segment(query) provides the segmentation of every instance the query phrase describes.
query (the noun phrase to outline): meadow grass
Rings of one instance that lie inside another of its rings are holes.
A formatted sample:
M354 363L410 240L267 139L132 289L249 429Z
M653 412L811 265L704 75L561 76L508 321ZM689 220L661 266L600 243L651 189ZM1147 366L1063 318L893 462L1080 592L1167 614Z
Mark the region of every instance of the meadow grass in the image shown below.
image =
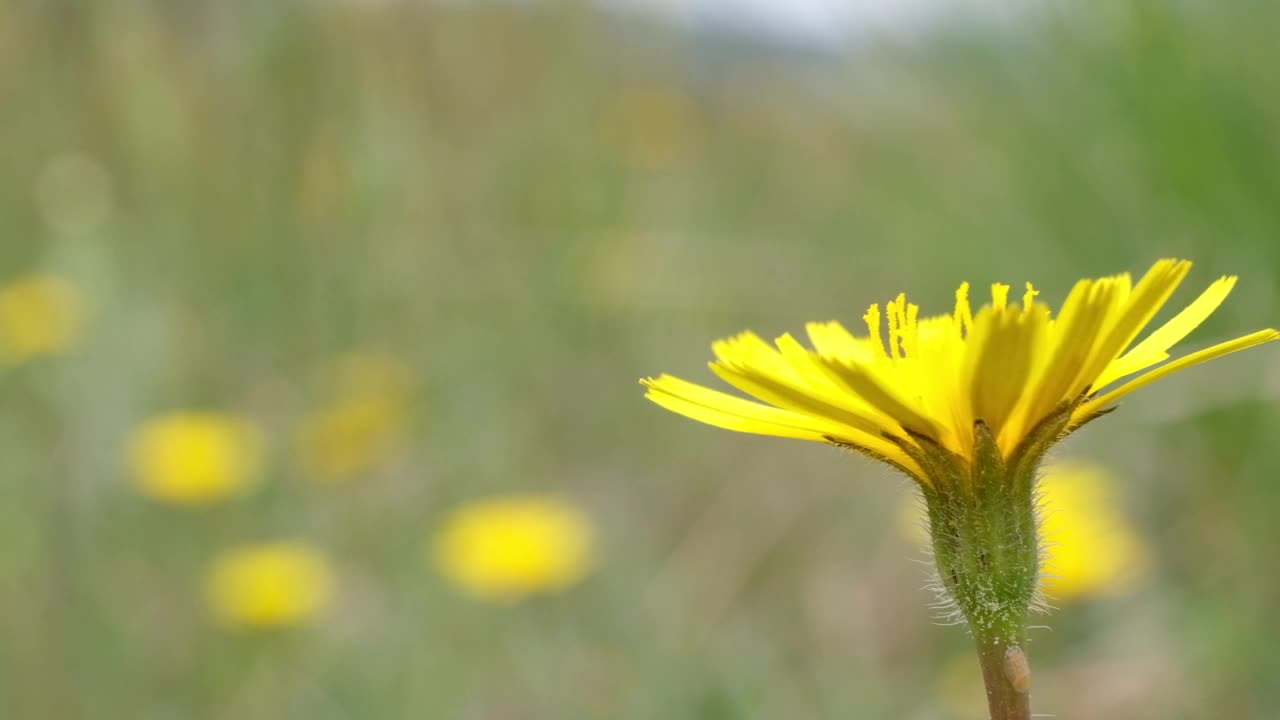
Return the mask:
M636 378L665 370L700 378L707 340L749 327L776 334L814 318L855 321L867 304L910 290L926 308L945 309L958 282L1033 281L1056 304L1075 278L1143 269L1159 256L1191 257L1197 287L1224 273L1241 273L1240 289L1193 341L1200 346L1238 329L1275 325L1280 264L1280 92L1274 83L1276 10L1266 3L1091 3L1008 27L958 26L912 42L862 38L837 53L781 48L601 15L580 4L529 8L401 3L160 3L11 3L0 10L0 283L37 270L70 278L83 293L86 333L73 352L0 370L0 638L0 713L29 718L449 718L491 720L981 717L981 685L964 632L931 626L918 553L893 521L909 485L857 457L817 446L749 440L684 423L644 403ZM1037 703L1063 717L1273 717L1280 709L1272 620L1280 589L1268 552L1280 540L1275 355L1268 349L1200 369L1123 409L1058 452L1108 465L1123 481L1118 494L1153 549L1151 578L1127 596L1070 604L1034 640ZM426 539L453 505L488 495L533 492L570 496L593 516L601 544L593 576L564 593L510 605L480 603L446 584L428 563ZM374 467L342 483L311 483L291 457L295 427L326 398L324 367L353 349L391 353L413 370L405 441ZM235 414L264 429L266 461L254 491L215 506L177 509L139 496L124 456L133 429L156 414L189 409ZM229 630L212 621L201 596L205 567L228 546L301 537L329 553L339 582L332 608L308 627L268 632Z

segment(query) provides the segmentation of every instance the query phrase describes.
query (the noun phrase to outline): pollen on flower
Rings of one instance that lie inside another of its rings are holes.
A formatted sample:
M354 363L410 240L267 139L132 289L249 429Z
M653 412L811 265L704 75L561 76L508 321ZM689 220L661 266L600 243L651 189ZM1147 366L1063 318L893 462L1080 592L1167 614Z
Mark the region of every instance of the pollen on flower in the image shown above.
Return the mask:
M915 304L908 304L906 307L903 335L903 357L915 357L918 353L918 341L919 329L918 324L919 306Z
M293 541L240 547L228 551L215 558L206 578L206 599L211 612L221 624L257 629L283 628L298 625L315 617L327 607L332 599L334 583L333 572L327 559L321 552L305 543Z
M1008 295L1011 288L1009 285L1001 283L994 283L992 287L993 306L998 310L1004 310L1007 306Z
M1039 295L1039 291L1036 290L1031 282L1027 282L1025 286L1026 290L1023 299L1023 308L1031 308L1033 304L1035 297Z
M953 316L956 329L961 338L965 337L970 331L973 321L968 295L970 286L968 282L962 282L955 294L955 307Z
M194 506L212 504L245 492L256 483L260 471L263 441L259 430L249 422L235 416L208 412L175 412L150 419L135 430L128 449L128 457L136 487L141 494L159 501L180 505Z
M502 602L513 602L530 595L560 591L578 582L590 571L594 558L594 533L590 520L577 506L553 497L531 496L510 496L473 502L454 510L431 540L430 553L440 572L462 590L480 599Z
M880 348L884 348L884 344L881 337L881 316L878 304L874 303L869 306L867 313L863 317L869 331L869 339L873 345ZM839 323L833 323L835 326Z

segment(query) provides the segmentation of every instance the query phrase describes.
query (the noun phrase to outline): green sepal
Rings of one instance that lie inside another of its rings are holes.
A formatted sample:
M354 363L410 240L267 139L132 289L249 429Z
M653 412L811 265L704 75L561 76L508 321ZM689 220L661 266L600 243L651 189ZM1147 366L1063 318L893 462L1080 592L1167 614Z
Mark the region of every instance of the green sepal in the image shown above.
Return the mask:
M859 453L872 459L890 466L914 480L919 484L923 486L928 484L928 478L922 477L908 469L903 465L884 455L866 447L841 440L833 436L824 436L825 440L832 445Z
M963 458L941 446L925 435L907 431L912 441L903 441L890 436L885 436L894 442L925 471L929 481L925 489L938 493L949 493L963 491L968 481L967 463Z
M1007 461L1010 480L1033 486L1036 479L1036 472L1047 451L1055 444L1077 428L1071 425L1072 415L1079 401L1065 404L1036 424L1013 450Z
M962 615L978 640L1009 646L1023 643L1027 612L1038 597L1039 549L1033 492L1036 461L1061 431L1061 426L1049 423L1043 427L1044 442L1031 442L1006 461L988 427L980 421L974 424L974 452L970 462L923 438L915 438L920 462L935 484L922 489L928 513L933 552L941 589Z

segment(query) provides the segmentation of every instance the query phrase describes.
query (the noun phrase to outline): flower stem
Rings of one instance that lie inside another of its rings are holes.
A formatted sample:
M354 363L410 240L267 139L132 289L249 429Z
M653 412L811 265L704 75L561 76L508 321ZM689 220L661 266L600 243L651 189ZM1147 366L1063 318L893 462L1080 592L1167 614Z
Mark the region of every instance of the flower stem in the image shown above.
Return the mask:
M1021 647L1000 642L988 642L978 637L978 652L988 699L990 720L1030 720L1029 688L1030 674L1025 653Z
M942 598L967 622L975 641L987 691L991 720L1029 720L1030 672L1026 653L1027 613L1038 599L1039 543L1034 497L1035 473L1043 443L1005 459L984 423L976 423L973 458L967 462L938 447L926 447L918 461L928 466L932 483L923 489ZM1051 425L1044 432L1050 437L1058 431Z

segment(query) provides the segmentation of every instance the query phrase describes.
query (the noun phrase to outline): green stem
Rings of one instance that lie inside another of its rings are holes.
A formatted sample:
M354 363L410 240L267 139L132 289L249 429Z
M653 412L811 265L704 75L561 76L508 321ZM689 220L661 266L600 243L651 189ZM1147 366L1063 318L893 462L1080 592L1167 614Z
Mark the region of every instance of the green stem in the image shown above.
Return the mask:
M975 447L971 461L958 457L935 445L926 445L918 461L928 468L932 482L924 491L940 588L963 616L975 640L988 696L991 720L1028 720L1030 675L1025 649L1027 613L1037 598L1039 561L1039 550L1033 490L1038 457L1015 454L1007 463L983 422L974 426Z

